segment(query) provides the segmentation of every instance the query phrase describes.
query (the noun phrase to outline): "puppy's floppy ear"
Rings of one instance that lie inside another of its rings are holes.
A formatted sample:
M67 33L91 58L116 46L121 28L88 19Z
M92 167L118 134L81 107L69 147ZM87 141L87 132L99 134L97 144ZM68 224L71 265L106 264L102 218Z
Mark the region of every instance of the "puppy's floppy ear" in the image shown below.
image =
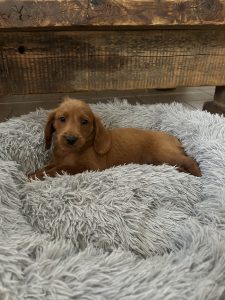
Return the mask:
M99 118L95 116L94 122L95 128L95 134L94 147L95 151L99 154L104 154L108 152L110 150L111 146L111 136L110 131L106 129Z
M46 150L50 149L51 145L53 132L55 131L54 126L53 128L53 124L55 116L55 111L53 111L49 114L47 123L45 129L45 148Z

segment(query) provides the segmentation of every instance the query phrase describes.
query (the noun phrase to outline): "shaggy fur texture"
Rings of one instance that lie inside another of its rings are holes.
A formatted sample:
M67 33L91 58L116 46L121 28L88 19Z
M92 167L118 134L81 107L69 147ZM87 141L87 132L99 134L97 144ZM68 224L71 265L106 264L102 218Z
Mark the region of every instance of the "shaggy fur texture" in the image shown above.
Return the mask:
M100 172L87 172L73 176L65 175L38 181L28 182L25 174L41 167L48 159L48 154L44 150L43 130L48 112L40 111L0 124L0 295L0 299L61 299L132 299L188 299L225 299L225 293L225 119L198 111L190 111L179 105L131 106L124 102L117 101L109 104L92 105L93 110L100 114L106 125L111 128L132 126L136 127L163 130L176 136L181 140L187 153L195 158L200 165L203 176L199 178L186 174L177 172L173 167L166 166L134 165L120 166Z

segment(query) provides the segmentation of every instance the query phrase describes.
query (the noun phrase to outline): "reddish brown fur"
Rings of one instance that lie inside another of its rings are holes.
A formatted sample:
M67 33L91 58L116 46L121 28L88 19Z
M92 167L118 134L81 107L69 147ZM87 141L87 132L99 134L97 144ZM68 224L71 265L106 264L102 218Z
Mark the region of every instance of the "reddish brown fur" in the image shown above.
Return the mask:
M88 170L102 170L114 166L131 163L160 165L165 163L173 166L177 166L179 171L183 171L191 174L195 176L201 176L201 172L195 160L187 156L177 138L163 132L137 129L133 128L106 129L99 118L93 114L88 104L82 101L66 98L60 105L60 106L50 113L45 130L45 135L46 149L50 148L53 134L55 131L55 145L51 162L46 167L28 176L31 178L43 178L45 172L48 176L54 176L58 173L66 172L72 175ZM74 145L68 145L65 139L64 135L76 136L78 139ZM80 124L83 119L88 120L87 124ZM59 117L65 117L65 122L60 121Z

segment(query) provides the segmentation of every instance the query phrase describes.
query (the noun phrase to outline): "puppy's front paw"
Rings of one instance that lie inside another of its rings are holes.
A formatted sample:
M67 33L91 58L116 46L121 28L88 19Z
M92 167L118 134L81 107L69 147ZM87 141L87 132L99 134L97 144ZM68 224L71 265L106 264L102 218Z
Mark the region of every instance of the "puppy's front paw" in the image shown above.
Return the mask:
M35 180L38 179L42 180L44 177L44 173L42 172L36 172L28 174L28 177L29 181Z

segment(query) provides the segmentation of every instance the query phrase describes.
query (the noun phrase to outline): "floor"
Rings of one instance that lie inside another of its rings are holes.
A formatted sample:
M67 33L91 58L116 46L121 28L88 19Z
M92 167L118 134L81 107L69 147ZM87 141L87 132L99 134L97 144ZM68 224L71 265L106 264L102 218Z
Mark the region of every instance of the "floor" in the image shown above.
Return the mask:
M169 90L143 90L121 91L112 91L90 92L84 92L70 93L69 96L76 98L83 99L91 103L102 101L103 102L108 102L116 97L120 99L127 99L132 104L138 103L145 104L165 103L178 102L182 103L187 107L191 109L202 109L203 103L208 101L212 101L214 93L215 87L193 87L191 88L180 88ZM4 121L11 117L27 113L41 107L45 109L50 109L56 106L57 103L61 101L65 94L40 94L36 95L14 95L0 96L0 121Z

